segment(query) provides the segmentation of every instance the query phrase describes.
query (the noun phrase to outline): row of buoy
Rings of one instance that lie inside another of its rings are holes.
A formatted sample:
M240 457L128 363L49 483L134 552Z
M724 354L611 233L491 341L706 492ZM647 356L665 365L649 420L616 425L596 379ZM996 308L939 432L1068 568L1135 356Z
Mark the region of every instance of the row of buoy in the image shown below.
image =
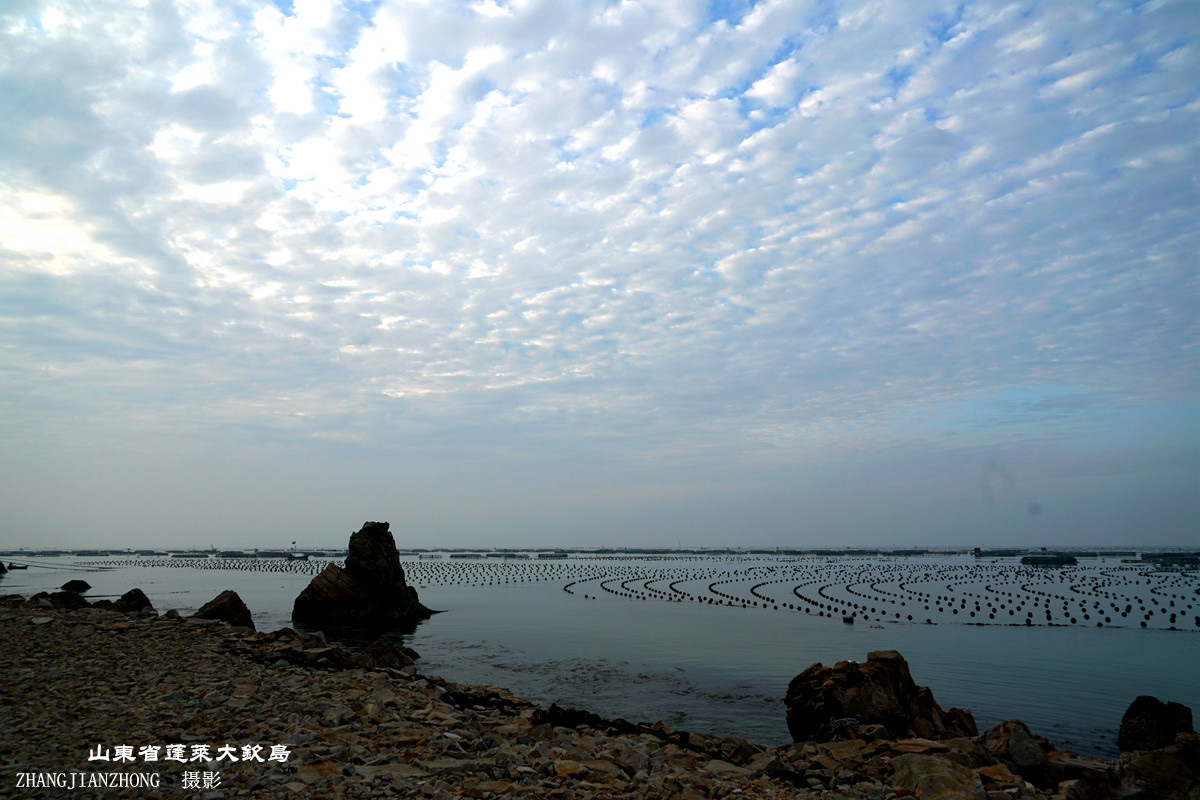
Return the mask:
M156 558L111 559L93 562L85 562L90 568L107 568L138 567L219 570L289 574L317 574L329 563L343 563L329 559L243 558L219 557L176 558L170 557Z
M594 599L604 596L623 599L735 607L881 622L962 623L969 624L1137 626L1148 628L1200 630L1200 573L1156 572L1142 565L1035 567L1014 563L942 564L856 558L746 558L689 556L685 558L578 558L547 560L519 559L429 559L403 563L409 583L424 588L457 586L483 588L547 582L561 582L564 593ZM311 574L321 571L329 560L140 558L97 562L101 565L216 569Z

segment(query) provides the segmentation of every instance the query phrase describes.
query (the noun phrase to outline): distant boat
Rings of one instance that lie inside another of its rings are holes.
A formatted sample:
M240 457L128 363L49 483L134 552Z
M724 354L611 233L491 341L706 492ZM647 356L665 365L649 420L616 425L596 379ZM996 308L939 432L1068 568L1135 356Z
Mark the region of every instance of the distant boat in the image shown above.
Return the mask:
M24 570L29 568L27 564L22 565L18 565L10 562L8 565L8 570Z
M288 553L285 558L290 561L305 561L309 560L309 553Z
M852 615L846 614L848 615L843 615L843 622L847 624L854 624L856 618Z

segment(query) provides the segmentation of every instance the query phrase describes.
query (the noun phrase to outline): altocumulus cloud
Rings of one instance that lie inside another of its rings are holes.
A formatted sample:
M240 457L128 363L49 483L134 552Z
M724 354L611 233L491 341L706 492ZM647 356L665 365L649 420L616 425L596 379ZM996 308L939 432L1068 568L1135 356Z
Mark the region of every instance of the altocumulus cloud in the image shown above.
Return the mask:
M203 526L257 525L285 505L318 530L375 509L452 539L490 530L553 543L556 532L706 541L948 541L1030 525L1031 487L1016 486L1009 523L979 501L978 470L1001 455L1021 476L1102 458L1128 504L1089 518L1082 510L1116 484L1082 478L1039 490L1041 536L1063 507L1081 515L1059 534L1128 541L1146 504L1167 543L1197 524L1197 287L1200 10L1194 2L1069 3L665 2L28 2L0 10L0 401L8 535L73 526L132 531L201 505ZM261 492L237 491L219 473L239 458L256 466ZM888 498L908 522L862 512L863 497ZM332 501L344 473L356 484L351 508ZM412 495L348 465L391 471ZM165 498L159 511L134 510L150 488ZM84 484L77 509L63 493ZM69 482L53 464L74 464ZM209 507L229 495L227 515Z

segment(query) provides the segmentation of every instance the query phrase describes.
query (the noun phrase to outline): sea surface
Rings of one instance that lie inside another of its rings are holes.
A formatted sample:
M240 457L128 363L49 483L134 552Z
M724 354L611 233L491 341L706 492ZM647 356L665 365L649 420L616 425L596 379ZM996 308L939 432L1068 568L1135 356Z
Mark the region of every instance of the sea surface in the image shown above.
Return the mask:
M815 662L865 661L870 651L895 649L905 655L916 683L930 687L940 706L970 708L980 728L1007 719L1020 719L1062 748L1113 758L1121 715L1136 695L1147 694L1200 709L1200 573L1156 572L1151 567L1090 558L1064 569L1023 568L1016 559L976 560L965 556L844 558L747 556L632 558L583 556L557 560L424 558L403 561L409 579L425 605L441 612L419 625L406 642L421 654L420 670L455 682L502 685L536 702L578 706L607 717L746 738L766 745L788 742L783 697L790 679ZM141 587L160 612L173 608L190 614L225 588L236 590L251 610L260 631L290 626L291 602L326 561L288 562L276 559L172 559L131 557L91 559L64 557L27 559L31 569L0 575L0 594L53 591L73 577L93 585L85 595L91 601Z

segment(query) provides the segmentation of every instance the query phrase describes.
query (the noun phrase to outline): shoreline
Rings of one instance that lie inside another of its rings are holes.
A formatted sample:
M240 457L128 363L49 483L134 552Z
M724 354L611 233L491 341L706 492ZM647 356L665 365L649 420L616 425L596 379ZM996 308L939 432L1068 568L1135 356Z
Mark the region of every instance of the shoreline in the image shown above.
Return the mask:
M0 674L5 674L1 735L6 755L0 793L11 797L112 796L101 786L64 787L45 776L40 786L22 787L20 776L135 773L158 776L158 785L121 789L145 797L321 797L441 797L702 798L734 796L883 800L915 794L898 766L920 762L923 775L939 771L976 783L981 800L1101 796L1081 793L1089 784L1116 786L1120 764L1053 750L1054 785L1035 786L988 754L975 739L809 742L764 747L741 739L604 719L585 711L539 706L496 686L462 686L408 667L339 667L340 654L315 636L287 631L260 633L207 620L165 615L138 617L96 608L58 609L41 600L0 599ZM170 745L184 746L186 762L165 758ZM238 758L257 745L261 761ZM127 748L124 760L110 760L118 747ZM107 749L110 761L91 760Z

